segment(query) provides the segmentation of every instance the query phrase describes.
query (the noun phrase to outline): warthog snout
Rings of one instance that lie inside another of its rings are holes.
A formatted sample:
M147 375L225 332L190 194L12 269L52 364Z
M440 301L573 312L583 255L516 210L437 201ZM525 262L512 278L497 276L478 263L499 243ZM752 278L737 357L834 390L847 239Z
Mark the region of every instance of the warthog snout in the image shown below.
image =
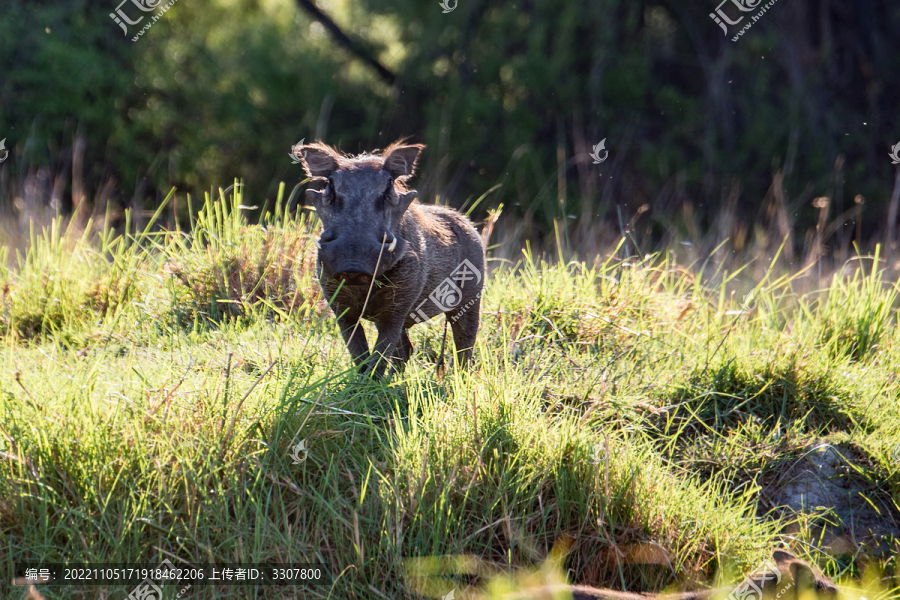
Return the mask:
M377 277L384 273L393 262L393 255L397 248L397 238L389 232L384 232L379 238L370 238L353 234L340 236L336 232L327 230L322 233L317 243L324 276L341 281L346 285L369 285L373 277Z

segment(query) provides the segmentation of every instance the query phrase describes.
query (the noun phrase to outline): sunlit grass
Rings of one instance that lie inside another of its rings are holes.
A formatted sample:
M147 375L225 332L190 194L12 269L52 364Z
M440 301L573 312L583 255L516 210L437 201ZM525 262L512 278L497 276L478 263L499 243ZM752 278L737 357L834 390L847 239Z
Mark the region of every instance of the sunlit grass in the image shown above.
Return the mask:
M895 286L881 280L878 257L864 258L820 293L795 292L799 275L767 271L751 303L733 296L735 274L678 265L668 256L552 265L526 252L517 264L497 264L487 284L474 369L437 376L434 362L443 324L439 319L411 330L418 351L404 372L381 384L357 377L314 281L312 256L315 221L286 213L280 194L274 216L260 226L246 223L239 192L198 206L189 231L159 231L151 225L122 234L94 224L79 232L59 224L35 233L14 267L0 271L4 365L0 386L0 573L7 579L16 561L153 562L166 557L193 562L312 562L325 564L334 586L291 590L198 587L190 597L242 598L413 597L416 592L440 598L454 586L485 598L533 581L571 581L634 591L656 591L748 572L780 541L835 576L888 597L895 586L897 540L870 537L853 514L826 514L812 506L796 514L771 505L784 481L817 447L834 447L846 458L844 477L889 529L898 526L900 416ZM618 560L620 549L651 545L665 561ZM51 598L98 597L97 588L42 588ZM288 454L303 439L310 454L299 466ZM432 579L416 582L416 564Z

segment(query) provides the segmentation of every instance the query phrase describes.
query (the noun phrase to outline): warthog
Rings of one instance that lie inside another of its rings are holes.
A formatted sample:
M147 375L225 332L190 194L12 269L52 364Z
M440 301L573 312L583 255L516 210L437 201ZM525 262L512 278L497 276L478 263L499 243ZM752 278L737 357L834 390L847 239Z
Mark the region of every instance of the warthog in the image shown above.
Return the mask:
M396 353L401 364L405 364L414 350L406 331L415 324L445 313L451 324L458 364L467 365L471 360L479 324L481 295L485 272L485 253L479 234L467 218L453 209L414 202L418 192L407 189L405 182L411 177L423 145L402 145L398 141L379 154L344 155L319 142L296 149L310 180L327 182L323 190L308 189L306 193L324 226L318 242L318 280L334 311L348 350L361 371L380 378L386 362ZM360 318L375 322L379 335L371 355Z

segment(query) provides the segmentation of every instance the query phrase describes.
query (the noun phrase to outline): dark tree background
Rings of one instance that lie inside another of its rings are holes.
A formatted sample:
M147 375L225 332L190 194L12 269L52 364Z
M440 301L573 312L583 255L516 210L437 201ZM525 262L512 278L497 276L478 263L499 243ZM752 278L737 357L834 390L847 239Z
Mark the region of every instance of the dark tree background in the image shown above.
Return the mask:
M115 0L5 1L0 20L0 136L12 154L0 167L0 200L7 211L26 211L38 201L66 211L79 204L152 208L173 186L196 195L243 179L247 203L262 206L285 180L290 190L303 175L287 156L292 143L319 138L348 152L377 149L404 135L428 145L416 186L456 207L493 189L475 209L476 218L502 203L507 243L558 239L573 251L588 253L607 246L624 226L646 250L688 239L708 250L726 236L738 250L751 243L772 249L789 235L788 254L801 253L817 235L838 256L855 241L867 243L893 235L897 211L896 168L887 154L900 139L900 6L892 0L777 0L736 42L731 40L759 11L741 13L731 1L721 9L731 18L745 17L727 33L709 16L717 9L715 0L697 2L601 0L461 0L445 14L437 0L206 0L179 0L135 42L130 41L143 23L124 33L109 16L118 6ZM598 166L588 154L604 138L609 157ZM122 9L134 18L141 14L130 2Z

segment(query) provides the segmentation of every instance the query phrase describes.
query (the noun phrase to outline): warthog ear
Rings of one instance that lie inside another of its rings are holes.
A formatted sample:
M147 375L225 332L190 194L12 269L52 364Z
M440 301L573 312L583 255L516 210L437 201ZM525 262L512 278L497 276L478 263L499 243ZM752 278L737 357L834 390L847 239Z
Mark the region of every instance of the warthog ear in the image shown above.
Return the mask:
M329 177L338 167L337 159L338 155L333 149L323 144L317 143L305 145L297 150L300 159L306 172L310 179L319 180Z
M384 169L390 173L393 178L402 181L409 177L413 174L417 159L421 151L426 146L419 144L414 145L392 145L388 147L383 155L384 165Z

